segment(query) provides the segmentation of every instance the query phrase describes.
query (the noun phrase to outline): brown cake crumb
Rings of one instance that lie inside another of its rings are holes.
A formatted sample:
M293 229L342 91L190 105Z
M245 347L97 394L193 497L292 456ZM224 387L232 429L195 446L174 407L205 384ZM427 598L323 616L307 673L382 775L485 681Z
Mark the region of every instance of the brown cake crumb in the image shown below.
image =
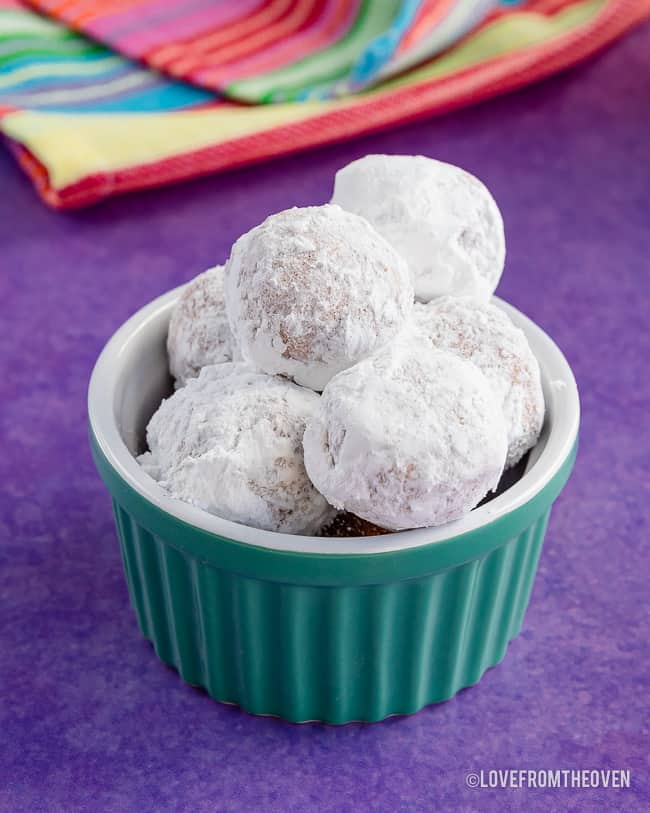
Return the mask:
M373 524L353 514L347 512L343 512L339 514L322 530L320 535L324 537L351 537L383 535L393 533L391 531Z

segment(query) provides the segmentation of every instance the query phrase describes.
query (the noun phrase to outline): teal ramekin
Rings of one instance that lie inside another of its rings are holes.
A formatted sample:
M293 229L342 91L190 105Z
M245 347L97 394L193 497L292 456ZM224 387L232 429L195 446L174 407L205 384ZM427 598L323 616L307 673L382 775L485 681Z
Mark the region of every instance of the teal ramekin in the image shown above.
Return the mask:
M258 530L221 519L167 496L136 462L134 455L143 450L146 424L163 396L170 393L165 344L168 319L181 289L176 289L140 310L114 334L99 357L89 387L90 441L97 469L111 494L130 599L142 634L152 642L159 659L176 668L186 683L203 687L216 700L237 705L253 714L277 716L293 722L320 721L334 724L377 721L391 715L412 713L431 703L443 701L476 682L504 657L508 643L519 633L529 598L551 507L570 474L576 455L580 405L574 377L562 353L544 332L511 306L495 300L525 332L541 366L547 413L544 429L519 481L460 520L434 529L420 529L376 537L337 539L294 536Z

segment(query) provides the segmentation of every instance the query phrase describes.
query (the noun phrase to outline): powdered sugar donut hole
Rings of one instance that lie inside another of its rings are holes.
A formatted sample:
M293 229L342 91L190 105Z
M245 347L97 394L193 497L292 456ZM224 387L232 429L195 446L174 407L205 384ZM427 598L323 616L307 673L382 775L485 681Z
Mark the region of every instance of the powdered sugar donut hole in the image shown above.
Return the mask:
M226 266L225 279L225 300L229 322L244 359L270 374L283 374L301 385L320 391L334 375L390 342L406 324L412 311L413 289L405 262L395 251L363 218L331 205L290 209L271 216L236 242Z
M173 309L168 330L167 345L170 371L178 388L190 379L196 377L204 366L232 361L237 357L234 339L225 312L223 266L219 265L196 276L185 288Z
M470 300L444 297L424 305L415 305L413 322L433 348L449 352L473 362L484 374L492 386L502 408L508 430L508 453L506 463L507 468L514 466L537 442L543 425L545 409L539 365L522 330L515 326L504 311L493 305Z
M506 428L501 409L487 380L474 364L441 351L424 352L417 342L403 339L334 377L324 390L316 416L309 420L304 439L305 465L312 482L334 507L350 512L381 527L394 530L439 525L458 518L473 508L499 482L507 452Z
M302 442L306 421L317 414L319 396L284 379L256 372L242 362L203 367L199 375L163 402L148 424L147 431L149 451L137 458L147 472L174 498L185 501L223 518L261 529L297 534L315 534L334 517L334 512L323 497L313 486L305 471Z
M502 217L497 205L489 191L478 179L458 167L422 156L369 155L351 163L336 173L332 202L367 219L406 260L409 266L417 300L424 302L441 295L472 296L487 300L498 285L505 261L505 241Z

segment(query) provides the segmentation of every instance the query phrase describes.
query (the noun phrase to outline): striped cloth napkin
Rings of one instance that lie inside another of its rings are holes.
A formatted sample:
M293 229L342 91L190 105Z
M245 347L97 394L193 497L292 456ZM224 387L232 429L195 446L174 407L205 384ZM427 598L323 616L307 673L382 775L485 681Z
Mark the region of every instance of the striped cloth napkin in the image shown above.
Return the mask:
M302 149L452 109L532 82L585 58L650 14L650 0L500 0L219 0L32 0L30 8L14 0L0 0L0 131L46 203L58 208L88 205L116 193L168 183Z

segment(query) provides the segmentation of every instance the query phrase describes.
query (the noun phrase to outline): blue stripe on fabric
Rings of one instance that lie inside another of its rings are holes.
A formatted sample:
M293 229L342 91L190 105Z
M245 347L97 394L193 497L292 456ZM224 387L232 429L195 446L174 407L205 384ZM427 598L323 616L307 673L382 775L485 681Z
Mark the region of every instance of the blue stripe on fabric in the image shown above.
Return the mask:
M421 4L421 0L403 0L390 27L379 35L368 44L352 68L349 79L350 83L368 83L390 59L402 38L410 26Z
M52 55L48 54L44 55L36 54L29 56L21 56L14 59L10 59L0 67L0 77L12 71L24 67L28 67L37 64L48 64L60 62L78 63L82 64L108 58L121 59L124 64L130 64L136 69L143 69L128 60L121 58L119 54L109 51L105 51L94 52L84 55Z
M21 109L44 110L52 112L85 113L89 114L107 112L125 113L134 112L165 112L189 108L213 101L217 98L216 94L179 83L164 82L157 86L145 89L134 89L116 97L97 100L89 100L82 103L66 103L49 104L42 102L34 104L21 104Z

